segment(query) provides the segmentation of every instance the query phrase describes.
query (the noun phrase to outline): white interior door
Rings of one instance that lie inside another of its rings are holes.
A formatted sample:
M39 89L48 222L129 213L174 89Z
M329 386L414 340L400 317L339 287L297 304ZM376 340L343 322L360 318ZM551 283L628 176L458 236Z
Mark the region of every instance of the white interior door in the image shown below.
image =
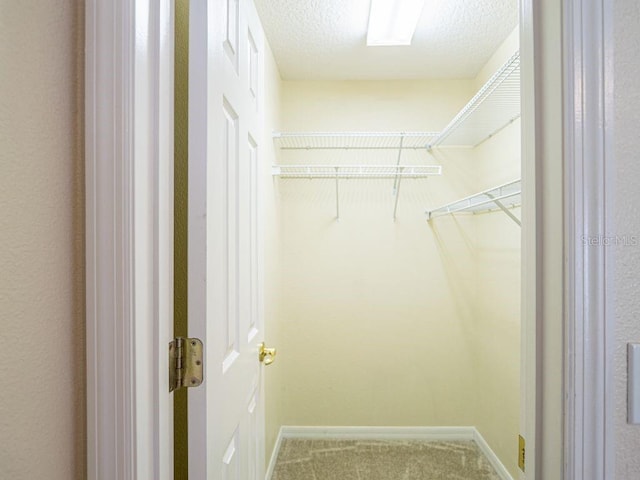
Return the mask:
M264 420L262 394L262 368L258 358L259 345L263 339L259 255L261 237L258 226L258 143L262 138L262 111L259 88L263 74L262 58L263 34L252 0L193 0L190 7L189 126L189 175L188 286L189 335L204 341L204 384L189 392L189 478L193 480L216 479L251 480L264 477Z

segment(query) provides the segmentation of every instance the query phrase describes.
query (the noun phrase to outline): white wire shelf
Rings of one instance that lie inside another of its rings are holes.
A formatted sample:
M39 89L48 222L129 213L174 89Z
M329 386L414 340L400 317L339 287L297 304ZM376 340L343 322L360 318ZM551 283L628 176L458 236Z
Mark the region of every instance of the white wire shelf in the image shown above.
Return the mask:
M303 150L308 149L321 150L350 149L394 150L403 149L427 149L440 135L436 132L273 132L273 139L277 147L283 150Z
M442 167L438 165L405 165L398 164L394 165L273 165L272 170L272 176L284 179L311 179L316 178L335 179L336 207L336 219L340 218L339 184L340 180L355 178L356 179L394 179L393 186L394 202L393 219L396 219L401 182L402 178L424 178L442 174Z
M454 118L434 141L432 146L453 145L476 146L490 138L515 120L520 117L521 108L520 85L520 55L517 53L507 61Z
M426 212L429 221L438 216L467 212L474 214L498 210L501 210L519 225L522 223L510 210L515 207L521 206L521 180L516 180L473 195L442 206Z
M401 178L425 178L431 176L442 174L442 166L438 165L419 166L417 165L274 165L272 168L272 175L282 178L337 178L341 179L356 178L386 178L390 179Z

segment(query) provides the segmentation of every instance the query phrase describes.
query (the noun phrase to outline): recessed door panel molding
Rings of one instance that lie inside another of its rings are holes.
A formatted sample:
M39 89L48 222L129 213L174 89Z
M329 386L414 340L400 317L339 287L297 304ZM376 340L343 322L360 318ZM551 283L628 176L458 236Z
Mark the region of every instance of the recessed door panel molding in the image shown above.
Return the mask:
M223 104L223 109L225 121L224 157L226 161L225 169L227 179L225 187L226 198L224 215L226 220L226 229L227 237L224 242L225 246L226 270L227 280L225 286L227 292L225 304L226 308L226 352L223 362L223 373L229 369L239 355L239 349L238 342L240 326L239 311L238 267L239 259L238 236L238 220L239 136L239 118L232 106L225 97Z
M237 238L239 251L244 253L238 257L238 311L240 334L242 341L247 338L250 327L251 297L251 257L250 253L251 239L250 212L251 187L249 158L250 151L247 139L247 134L243 131L242 135L241 152L238 165L237 200Z
M239 19L239 0L225 0L225 17L226 21L225 30L225 38L223 44L225 53L237 72L238 68L238 61Z
M258 147L253 137L249 134L248 141L249 193L249 227L250 231L249 235L250 241L249 249L250 253L249 276L249 290L250 294L249 299L249 323L247 340L250 344L254 339L260 330L258 323L258 281L259 277L258 266L258 218L257 214L258 208Z
M255 387L247 408L248 420L247 452L248 458L252 461L248 462L249 470L249 479L253 479L257 478L257 467L259 463L258 451L259 445L258 412L258 388Z
M235 431L222 457L222 469L223 473L222 478L225 480L240 480L240 469L239 460L240 456L238 451L239 443L239 426Z
M258 50L252 33L250 27L248 30L248 60L249 64L248 73L249 77L248 80L249 90L254 100L257 100L258 94L258 78L259 66L258 62L259 56Z

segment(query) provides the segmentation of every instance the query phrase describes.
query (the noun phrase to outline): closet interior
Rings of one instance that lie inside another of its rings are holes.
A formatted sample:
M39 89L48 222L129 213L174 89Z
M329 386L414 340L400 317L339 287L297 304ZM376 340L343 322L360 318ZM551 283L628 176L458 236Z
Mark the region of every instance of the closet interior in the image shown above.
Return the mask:
M265 130L269 136L265 162L272 166L264 176L266 211L265 329L268 342L278 347L278 361L265 373L267 459L275 478L304 478L277 473L277 455L299 438L337 439L387 437L390 432L428 437L439 428L445 440L472 426L494 469L498 478L516 478L520 405L520 63L517 28L502 43L473 78L362 80L292 80L281 78L275 60L266 69L270 113Z

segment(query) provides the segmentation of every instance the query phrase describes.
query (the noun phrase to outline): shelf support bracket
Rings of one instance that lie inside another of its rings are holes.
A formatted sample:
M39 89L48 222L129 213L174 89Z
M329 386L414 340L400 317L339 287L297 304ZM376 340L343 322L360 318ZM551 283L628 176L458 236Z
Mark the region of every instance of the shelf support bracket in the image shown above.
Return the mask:
M395 192L395 202L393 214L393 218L394 222L396 220L398 203L399 198L401 181L402 177L398 177L397 180L397 184ZM399 173L401 173L404 171L404 167L403 167L399 169Z
M400 164L404 138L404 133L402 133L400 137L400 142L397 159L396 168L396 175L394 181L393 190L393 194L396 195L399 189L399 172L398 168ZM394 220L395 218L395 212L394 214Z
M339 167L335 167L335 172L336 172L335 176L336 196L336 220L340 220L339 199Z
M492 200L493 200L496 205L510 218L519 226L521 226L521 220L516 217L500 200L495 199L495 197L489 194L485 194Z

